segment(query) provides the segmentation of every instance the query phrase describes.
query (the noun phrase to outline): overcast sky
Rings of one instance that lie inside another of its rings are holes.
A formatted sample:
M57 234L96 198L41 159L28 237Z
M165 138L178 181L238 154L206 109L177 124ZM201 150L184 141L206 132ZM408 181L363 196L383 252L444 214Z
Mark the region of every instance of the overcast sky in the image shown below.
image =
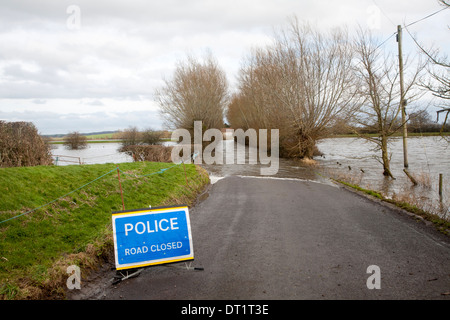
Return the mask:
M346 26L351 32L359 25L369 28L383 41L394 33L398 24L407 24L418 20L442 8L436 0L275 0L129 0L125 1L71 0L2 0L0 6L0 119L10 121L32 121L42 134L67 133L73 131L87 132L123 129L132 126L161 129L162 125L157 106L153 101L154 90L162 85L164 78L170 79L177 61L184 60L188 53L200 58L207 50L211 51L227 74L231 85L235 84L238 68L251 48L269 44L274 28L283 27L290 16L296 15L300 21L308 21L325 30L338 26ZM449 54L450 33L448 26L450 19L450 8L413 25L408 28L425 45L440 48L441 52ZM416 48L405 31L404 36L404 53L416 53ZM397 45L393 36L384 46L385 50L395 50Z

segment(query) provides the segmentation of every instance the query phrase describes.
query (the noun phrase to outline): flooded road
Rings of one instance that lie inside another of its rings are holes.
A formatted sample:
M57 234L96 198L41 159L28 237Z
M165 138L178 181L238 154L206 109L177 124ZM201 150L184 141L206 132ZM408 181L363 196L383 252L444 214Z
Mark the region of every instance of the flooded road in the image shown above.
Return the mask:
M367 189L378 191L385 196L410 203L431 212L449 215L450 185L450 144L441 137L416 137L408 139L408 147L409 173L420 183L415 187L403 171L403 147L401 138L392 138L389 146L391 155L391 170L395 179L383 177L383 167L379 161L381 152L374 149L374 145L358 138L342 138L324 139L318 143L318 148L324 155L315 158L316 165L309 165L298 160L280 159L279 170L275 177L282 178L291 178L324 182L329 181L326 177L342 180ZM251 176L260 176L261 165L249 165L223 164L225 165L203 165L209 171L213 180L232 175ZM443 195L441 199L438 192L439 174L443 174ZM233 141L225 141L227 145Z
M346 181L360 186L364 188L378 191L386 196L418 205L429 211L441 211L448 216L450 197L450 143L440 137L413 137L408 139L408 149L409 171L421 184L414 187L403 171L403 150L401 138L392 138L389 148L391 154L391 170L396 180L382 176L382 165L378 160L381 153L373 149L374 145L358 138L336 138L324 139L318 143L318 148L324 155L315 158L316 165L308 165L298 160L280 159L278 171L274 177L281 178L291 178L329 183L329 177ZM118 152L119 143L90 143L85 150L66 150L63 145L57 145L52 151L55 160L58 159L58 165L78 164L113 163L131 162L132 158L126 154ZM224 164L202 165L210 174L212 183L222 178L229 176L261 176L261 167L269 167L269 165L251 164L247 161L243 164L237 164L236 159L233 164ZM443 173L443 193L442 202L438 192L439 173ZM249 149L245 148L245 155L239 153L239 148L234 148L234 159L244 156L248 160ZM233 140L224 140L224 150L230 150Z

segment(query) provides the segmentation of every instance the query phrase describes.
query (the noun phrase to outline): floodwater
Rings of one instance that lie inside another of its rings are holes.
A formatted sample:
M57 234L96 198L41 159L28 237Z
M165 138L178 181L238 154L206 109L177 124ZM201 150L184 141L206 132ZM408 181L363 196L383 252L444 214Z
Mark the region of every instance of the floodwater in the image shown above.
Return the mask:
M408 141L408 158L409 166L408 171L420 182L415 187L403 171L403 146L401 138L392 138L389 147L391 155L391 170L396 180L382 176L383 168L379 160L381 152L373 149L375 145L358 138L336 138L324 139L318 143L318 148L324 155L315 158L317 164L312 166L297 160L280 159L278 171L274 177L313 180L325 183L330 183L329 177L343 180L360 186L364 188L379 191L384 195L418 205L429 211L439 211L448 216L450 195L450 143L441 137L410 137ZM86 149L80 150L68 150L62 145L54 145L52 152L58 165L132 162L132 158L126 154L118 152L119 143L90 143ZM233 140L224 140L224 150L234 150L234 161L228 163L224 152L223 164L202 165L210 174L212 182L230 175L261 176L261 167L267 167L271 165L249 164L247 160L244 164L236 164L239 157L248 158L249 148L244 148L245 155L233 145ZM443 174L443 194L441 198L438 193L439 173ZM165 145L174 145L169 142Z
M450 144L445 138L438 137L411 137L407 139L408 172L416 179L419 184L414 186L411 181L404 172L403 143L402 138L391 138L388 151L391 155L391 170L395 180L382 176L383 167L380 161L381 151L374 150L374 144L358 138L342 138L326 139L318 143L319 150L325 155L316 159L324 172L334 177L343 179L367 189L376 190L389 197L415 204L423 209L440 214L444 214L448 217L450 213ZM442 197L439 194L439 174L442 174L443 184Z
M389 147L389 151L391 154L391 170L396 180L388 178L384 179L382 175L383 169L382 165L379 161L381 156L381 151L373 150L374 144L358 138L336 138L332 139L326 139L318 143L319 148L325 156L317 159L320 163L323 166L341 171L357 171L361 184L368 186L370 185L384 192L399 191L400 186L412 183L403 171L404 167L403 146L402 138L392 138ZM407 139L408 170L414 177L428 185L437 187L440 172L447 178L447 185L450 178L450 143L441 137L413 137ZM430 181L425 181L429 178Z
M57 165L89 164L116 163L131 162L133 161L132 157L127 155L128 154L117 152L121 145L120 143L88 143L87 148L78 150L73 150L67 149L63 144L56 144L52 145L52 151L54 162Z

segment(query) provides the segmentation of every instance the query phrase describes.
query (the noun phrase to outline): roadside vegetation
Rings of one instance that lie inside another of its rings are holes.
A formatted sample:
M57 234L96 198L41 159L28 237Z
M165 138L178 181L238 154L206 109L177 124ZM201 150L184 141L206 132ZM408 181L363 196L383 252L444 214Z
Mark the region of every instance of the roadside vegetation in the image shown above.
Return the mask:
M118 150L119 152L123 152L131 156L134 161L143 161L166 162L171 162L171 155L172 147L161 145L162 143L163 132L154 130L150 128L141 131L136 127L130 127L119 134L121 141L121 146Z
M130 127L120 132L115 136L121 140L122 147L134 145L157 145L161 144L162 132L151 129L151 128L141 131L136 127Z
M422 219L430 222L434 225L437 230L446 235L450 235L450 220L439 216L439 214L425 210L412 203L413 201L406 202L401 199L384 197L384 195L379 192L372 190L363 188L355 184L350 183L343 180L337 179L332 179L335 181L369 196L374 197L384 202L389 203L397 207L407 211L415 215L417 219Z
M280 153L283 157L294 158L313 158L317 141L324 138L336 121L348 122L352 114L362 104L355 93L357 85L352 69L353 54L352 41L347 31L340 27L328 32L319 31L317 27L292 19L287 26L275 34L272 45L262 48L255 49L243 63L239 74L238 91L234 96L228 110L227 116L231 127L244 129L253 128L279 129L280 143Z
M122 203L115 163L101 165L82 165L58 167L54 166L43 166L19 168L5 168L0 170L0 187L3 191L0 195L0 227L0 299L53 299L64 298L66 289L67 267L71 265L79 265L83 279L103 261L111 257L113 246L111 223L111 212L122 210ZM126 209L132 209L163 205L184 204L192 205L197 195L209 181L207 173L202 169L193 165L175 165L166 163L136 162L120 164L121 181ZM106 176L70 194L70 192L109 172ZM2 222L26 212L30 213L8 221ZM171 168L163 172L159 170ZM41 206L42 208L30 211Z

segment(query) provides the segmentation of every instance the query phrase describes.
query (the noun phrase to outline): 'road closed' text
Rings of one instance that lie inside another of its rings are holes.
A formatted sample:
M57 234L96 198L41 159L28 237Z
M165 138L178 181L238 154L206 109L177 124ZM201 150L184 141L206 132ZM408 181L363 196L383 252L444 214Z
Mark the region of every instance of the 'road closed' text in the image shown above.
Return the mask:
M139 247L127 248L123 251L125 252L125 256L146 253L150 250L152 252L156 252L168 250L173 250L182 248L182 242L170 242L172 243L167 243L152 245L150 247L146 246Z

